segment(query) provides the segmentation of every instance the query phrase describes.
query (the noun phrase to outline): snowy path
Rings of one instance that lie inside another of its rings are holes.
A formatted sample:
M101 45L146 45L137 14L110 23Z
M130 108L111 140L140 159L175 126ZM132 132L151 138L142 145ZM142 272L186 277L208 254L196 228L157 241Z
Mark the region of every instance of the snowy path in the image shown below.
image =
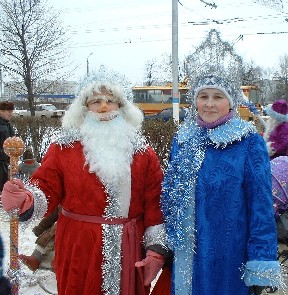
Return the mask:
M19 295L36 295L57 294L56 282L55 278L55 274L49 270L38 270L34 273L30 270L24 265L20 263L21 273L21 286L19 290ZM19 253L29 255L33 252L35 245L34 243L36 238L34 234L32 233L32 229L35 223L31 224L25 230L21 225L19 228ZM4 272L8 270L9 266L9 262L10 256L9 252L10 238L10 226L9 221L6 214L0 208L0 233L3 240L5 253L4 266Z
M52 294L57 295L57 291L55 275L54 273L48 270L38 270L34 273L28 269L24 264L20 264L22 273L23 273L19 295L41 295ZM26 228L19 227L19 253L27 254L31 254L33 252L35 244L34 243L36 238L32 232L33 226L38 223L38 221L31 224ZM9 229L10 225L6 214L0 209L0 233L4 243L5 251L5 260L4 271L8 270L10 257L9 250ZM271 294L276 295L283 294L287 295L287 292L279 291ZM281 250L288 249L285 245L279 245ZM285 279L287 287L288 285L288 280L287 275ZM262 294L267 294L264 290ZM288 264L286 261L285 266L286 264L288 268Z
M55 275L54 273L48 270L38 270L34 273L30 270L24 265L20 263L21 270L23 273L21 286L19 291L19 295L40 295L53 294L57 295L57 291ZM29 255L33 252L35 246L35 242L36 236L32 233L32 229L39 221L32 223L26 228L19 227L19 253ZM10 227L9 220L6 213L0 208L0 233L4 243L5 256L5 260L4 271L7 271L9 267L10 251L9 247L10 243Z

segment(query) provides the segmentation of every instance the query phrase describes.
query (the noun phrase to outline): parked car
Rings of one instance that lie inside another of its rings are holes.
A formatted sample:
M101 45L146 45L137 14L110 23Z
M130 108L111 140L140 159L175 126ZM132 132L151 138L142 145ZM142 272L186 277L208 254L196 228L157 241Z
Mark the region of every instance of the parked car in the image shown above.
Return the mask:
M173 119L173 108L166 108L157 113L153 115L147 115L145 116L145 120L157 119L159 120L168 121L172 119ZM179 121L182 122L186 116L188 112L188 109L184 107L180 107L179 110Z
M55 105L51 104L39 104L35 106L35 115L36 117L49 118L58 118L62 117L65 113L65 110L58 110ZM31 116L31 112L27 110L15 110L14 113L17 116L24 117Z

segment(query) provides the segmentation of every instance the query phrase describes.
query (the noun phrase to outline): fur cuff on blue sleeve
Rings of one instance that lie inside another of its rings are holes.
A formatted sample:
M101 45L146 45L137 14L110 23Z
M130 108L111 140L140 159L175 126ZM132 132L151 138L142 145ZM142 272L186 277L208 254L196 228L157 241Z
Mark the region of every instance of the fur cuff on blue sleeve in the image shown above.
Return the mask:
M244 281L247 286L252 286L254 285L259 286L269 286L273 287L280 286L283 282L280 265L278 261L248 261L244 267L244 271L243 276Z

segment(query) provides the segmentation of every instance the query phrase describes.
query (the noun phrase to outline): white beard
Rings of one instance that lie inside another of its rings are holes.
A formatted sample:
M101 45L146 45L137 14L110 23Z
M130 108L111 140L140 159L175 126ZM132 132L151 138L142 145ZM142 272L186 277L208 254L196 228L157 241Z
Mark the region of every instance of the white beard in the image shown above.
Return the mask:
M125 121L124 117L120 115L109 121L99 121L99 116L91 112L88 112L80 129L82 139L83 149L87 165L89 165L89 171L95 173L104 185L108 194L108 205L104 212L107 217L115 217L120 216L127 217L128 215L131 196L131 164L134 150L133 141L136 133L136 129Z

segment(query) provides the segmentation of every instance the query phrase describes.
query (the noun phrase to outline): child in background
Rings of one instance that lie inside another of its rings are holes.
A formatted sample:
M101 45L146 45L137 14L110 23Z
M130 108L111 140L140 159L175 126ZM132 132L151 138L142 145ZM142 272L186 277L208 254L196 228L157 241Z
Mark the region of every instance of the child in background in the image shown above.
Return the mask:
M19 164L19 168L20 178L24 179L28 179L32 174L40 165L36 160L35 158L31 147L27 147L23 154L22 162Z
M53 269L54 251L54 243L56 228L56 223L58 218L59 212L59 206L48 216L43 218L38 225L33 228L33 232L37 237L35 242L36 246L33 252L30 256L23 255L22 253L19 257L24 264L28 266L28 268L34 272L40 267L49 269Z

